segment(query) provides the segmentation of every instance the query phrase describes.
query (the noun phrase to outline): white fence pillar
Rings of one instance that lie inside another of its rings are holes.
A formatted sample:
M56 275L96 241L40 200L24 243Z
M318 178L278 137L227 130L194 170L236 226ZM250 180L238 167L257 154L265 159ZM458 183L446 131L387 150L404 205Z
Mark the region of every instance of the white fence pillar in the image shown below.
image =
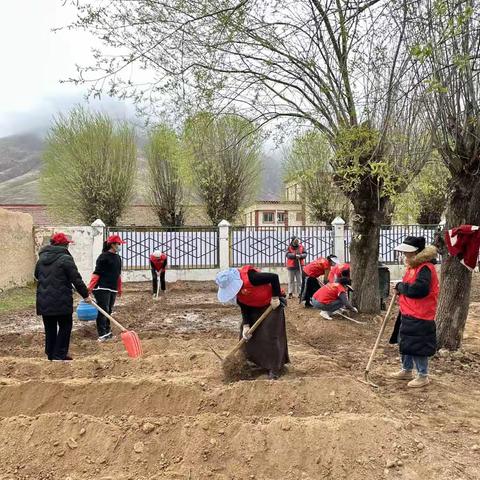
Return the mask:
M333 228L334 248L334 253L342 264L345 260L345 221L340 217L336 217L331 224Z
M230 247L229 243L230 233L230 224L227 220L223 220L218 224L219 230L219 266L221 270L229 268L230 264Z
M102 253L104 237L104 234L106 226L102 220L98 219L91 224L93 234L92 247L92 267L93 265L92 273L95 268L96 262L97 257Z

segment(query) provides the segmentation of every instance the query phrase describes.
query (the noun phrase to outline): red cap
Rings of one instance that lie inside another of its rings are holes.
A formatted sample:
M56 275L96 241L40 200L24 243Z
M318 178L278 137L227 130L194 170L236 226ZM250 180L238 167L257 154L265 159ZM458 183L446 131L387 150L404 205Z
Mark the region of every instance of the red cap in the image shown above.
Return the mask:
M110 235L107 239L107 244L111 244L116 243L121 244L125 244L126 242L122 240L120 236L118 235Z
M70 239L63 233L60 232L53 235L52 236L50 240L50 243L54 245L67 245L70 243L75 243Z

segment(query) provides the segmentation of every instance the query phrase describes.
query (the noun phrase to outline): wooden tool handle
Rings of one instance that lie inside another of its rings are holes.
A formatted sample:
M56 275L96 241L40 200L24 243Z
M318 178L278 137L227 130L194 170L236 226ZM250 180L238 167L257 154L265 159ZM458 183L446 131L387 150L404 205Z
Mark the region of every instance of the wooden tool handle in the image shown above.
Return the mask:
M391 300L383 321L373 349L366 367L365 372L368 373L375 354L385 329L387 323L392 311L398 294L395 292Z
M272 306L270 305L254 324L248 331L246 335L253 334L256 329L258 328L265 318L269 317L268 316L273 310ZM244 343L246 343L246 341L242 336L242 338L227 356L233 355L233 354L241 348Z
M109 314L102 309L94 300L91 300L92 305L101 313L107 318L123 332L127 331L128 330L124 327Z

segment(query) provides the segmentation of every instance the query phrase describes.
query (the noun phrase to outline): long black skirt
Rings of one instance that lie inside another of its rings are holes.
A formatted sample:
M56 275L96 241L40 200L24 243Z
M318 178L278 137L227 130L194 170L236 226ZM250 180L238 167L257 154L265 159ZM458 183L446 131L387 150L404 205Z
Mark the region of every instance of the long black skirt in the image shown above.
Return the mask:
M269 315L254 332L252 337L245 345L246 358L262 368L276 372L280 372L284 365L290 362L289 358L287 340L284 307L282 306L272 311ZM240 305L241 307L243 320L241 330L244 324L253 325L266 309L268 307L257 308Z

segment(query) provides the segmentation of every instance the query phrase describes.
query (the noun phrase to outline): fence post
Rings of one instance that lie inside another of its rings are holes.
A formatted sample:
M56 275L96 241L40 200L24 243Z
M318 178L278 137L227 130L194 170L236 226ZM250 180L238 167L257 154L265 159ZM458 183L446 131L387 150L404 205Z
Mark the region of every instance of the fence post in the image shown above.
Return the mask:
M104 232L106 226L102 220L98 219L91 224L93 234L92 249L92 273L95 267L97 257L102 253L104 237Z
M221 270L229 268L230 264L230 228L231 224L226 220L222 220L218 225L219 229L219 267Z
M343 263L345 260L344 247L345 249L345 222L342 218L338 216L333 220L331 224L333 228L334 244L334 253L338 258L340 263Z

